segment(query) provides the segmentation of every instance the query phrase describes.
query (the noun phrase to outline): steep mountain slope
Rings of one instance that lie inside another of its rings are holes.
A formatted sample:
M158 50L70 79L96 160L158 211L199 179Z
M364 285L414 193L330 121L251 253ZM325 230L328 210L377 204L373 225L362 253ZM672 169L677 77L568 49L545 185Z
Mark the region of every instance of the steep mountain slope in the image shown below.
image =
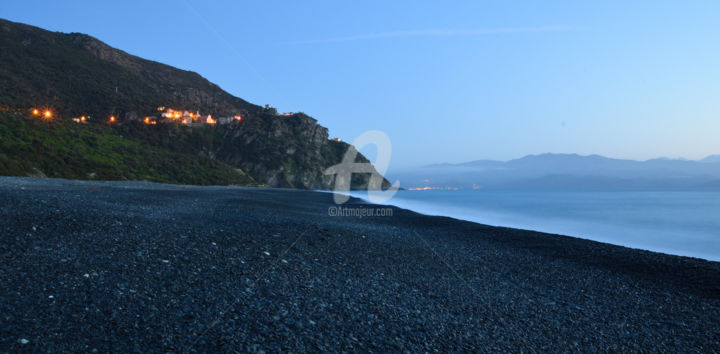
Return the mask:
M133 153L147 165L165 166L171 162L152 159L169 159L179 164L198 160L224 167L214 171L219 175L201 180L187 177L175 178L160 173L152 180L177 183L257 184L278 187L313 188L332 188L333 178L321 174L325 169L341 161L348 144L328 139L328 130L311 117L301 113L288 116L277 115L275 110L260 107L233 96L197 74L140 58L110 47L89 35L74 33L69 34L50 32L36 27L0 20L0 104L7 113L3 115L0 124L18 123L17 119L40 120L30 114L32 108L48 108L53 112L52 125L20 124L26 129L15 133L7 129L0 130L2 141L29 141L35 134L32 129L52 129L53 123L59 132L85 128L98 142L109 135L159 153L151 154L126 148L123 153ZM49 154L43 155L1 145L5 168L0 167L0 173L17 175L38 174L35 170L44 165L44 175L63 177L83 177L139 179L146 175L135 165L120 165L107 175L99 174L87 165L71 173ZM218 117L243 117L237 120L229 119L217 124L183 124L162 121L157 107L166 107ZM89 155L112 153L99 147L95 150L79 149L74 159L91 159ZM353 177L353 187L365 187L369 179L368 174ZM82 116L87 118L86 124L72 128L65 126L75 124L70 118ZM155 125L143 124L142 117L158 118ZM45 135L47 139L58 138L49 145L62 141L61 135ZM228 179L227 168L236 171L238 175ZM358 160L367 161L364 157L358 155ZM70 159L69 155L62 155L62 159ZM113 115L113 124L107 124Z
M36 27L0 20L0 101L0 105L29 107L39 105L51 107L68 116L87 115L99 118L114 114L123 119L128 112L152 112L159 106L181 107L194 111L210 112L219 115L229 115L246 112L259 112L261 108L229 94L196 73L178 69L159 63L143 59L113 48L88 35L76 33L67 34L46 31Z

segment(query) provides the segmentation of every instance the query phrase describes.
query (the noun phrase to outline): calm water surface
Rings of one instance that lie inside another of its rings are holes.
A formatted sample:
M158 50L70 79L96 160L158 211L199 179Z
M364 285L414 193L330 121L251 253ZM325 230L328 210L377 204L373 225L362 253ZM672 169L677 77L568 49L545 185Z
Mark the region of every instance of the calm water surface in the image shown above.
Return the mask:
M440 215L492 225L526 229L573 236L635 248L720 261L720 193L716 192L564 192L502 191L399 191L394 198L386 203L430 215ZM352 193L362 199L366 195Z

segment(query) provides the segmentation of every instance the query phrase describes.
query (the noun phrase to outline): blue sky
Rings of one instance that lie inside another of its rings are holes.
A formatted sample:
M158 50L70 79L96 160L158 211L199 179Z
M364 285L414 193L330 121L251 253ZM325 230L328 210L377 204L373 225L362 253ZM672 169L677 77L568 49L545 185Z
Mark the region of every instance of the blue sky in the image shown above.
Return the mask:
M257 104L271 104L282 112L305 111L330 129L331 136L350 141L368 129L384 130L393 141L392 168L397 169L438 162L460 162L479 159L510 159L543 152L598 154L619 158L646 159L660 156L698 158L720 152L720 1L500 1L427 2L415 1L255 1L155 1L151 2L49 1L24 1L4 2L0 17L57 31L87 33L129 53L199 73L231 93Z

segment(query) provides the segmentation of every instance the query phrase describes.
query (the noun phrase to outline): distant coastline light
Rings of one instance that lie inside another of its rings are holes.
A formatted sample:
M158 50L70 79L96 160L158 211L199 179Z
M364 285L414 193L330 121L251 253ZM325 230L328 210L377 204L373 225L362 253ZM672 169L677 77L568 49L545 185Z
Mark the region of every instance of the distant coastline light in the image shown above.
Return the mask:
M43 117L47 119L52 118L52 114L53 115L51 111L49 110L45 110L43 114Z
M452 187L448 186L444 187L438 187L427 186L423 187L407 188L407 190L414 191L418 191L437 190L451 190L455 191L461 189L458 187Z
M33 109L32 112L33 115L36 116L40 115L40 111L37 109Z

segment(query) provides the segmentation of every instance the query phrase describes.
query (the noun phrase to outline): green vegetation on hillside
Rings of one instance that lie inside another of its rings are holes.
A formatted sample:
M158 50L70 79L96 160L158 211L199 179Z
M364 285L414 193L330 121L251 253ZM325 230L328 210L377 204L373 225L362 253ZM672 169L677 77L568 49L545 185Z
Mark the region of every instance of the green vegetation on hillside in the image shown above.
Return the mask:
M86 125L57 120L46 121L26 115L3 111L0 114L0 175L27 176L41 176L76 179L120 180L144 180L158 182L209 185L213 184L220 185L234 184L243 185L254 184L253 180L241 171L233 167L213 159L195 154L172 151L125 138L115 128L99 125Z

